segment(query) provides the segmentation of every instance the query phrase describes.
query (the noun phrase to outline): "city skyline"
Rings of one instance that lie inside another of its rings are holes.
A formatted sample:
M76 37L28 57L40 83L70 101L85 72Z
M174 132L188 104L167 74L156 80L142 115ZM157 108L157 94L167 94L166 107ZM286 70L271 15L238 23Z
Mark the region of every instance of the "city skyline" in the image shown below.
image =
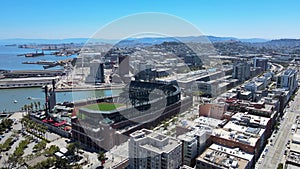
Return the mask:
M283 1L234 1L209 1L193 2L169 1L157 2L135 1L132 3L125 1L120 2L114 1L99 2L95 1L83 2L75 1L70 2L52 1L37 1L33 0L27 1L1 1L2 10L0 12L0 19L2 23L0 30L0 39L22 38L41 39L89 38L102 27L120 18L139 13L152 12L172 15L183 19L192 24L200 30L202 34L224 37L251 38L277 39L284 38L300 38L300 35L296 32L300 28L300 24L296 22L300 14L298 10L299 2L295 1L281 2Z

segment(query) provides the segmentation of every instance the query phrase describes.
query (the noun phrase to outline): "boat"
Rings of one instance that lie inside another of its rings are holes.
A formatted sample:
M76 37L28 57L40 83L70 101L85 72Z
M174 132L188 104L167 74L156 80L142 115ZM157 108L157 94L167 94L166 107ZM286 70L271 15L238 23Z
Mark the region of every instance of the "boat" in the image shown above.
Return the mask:
M17 103L19 101L15 100L14 99L14 103Z
M18 46L15 44L8 44L4 46L8 47L13 46Z
M25 54L25 57L31 57L44 56L44 52L43 51L41 52L37 52L36 50L36 53L29 53Z
M36 62L24 61L26 62L22 62L22 64L38 64Z
M28 100L31 100L33 98L31 97L27 97Z

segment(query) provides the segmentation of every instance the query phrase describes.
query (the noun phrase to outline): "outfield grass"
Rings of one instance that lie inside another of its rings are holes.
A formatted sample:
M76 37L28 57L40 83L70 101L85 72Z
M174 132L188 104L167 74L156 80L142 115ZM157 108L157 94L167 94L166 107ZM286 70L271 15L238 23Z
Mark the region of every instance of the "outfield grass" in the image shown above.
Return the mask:
M85 108L93 110L107 111L111 111L122 106L124 106L124 104L112 103L96 103L98 104L93 104L85 106L83 107Z

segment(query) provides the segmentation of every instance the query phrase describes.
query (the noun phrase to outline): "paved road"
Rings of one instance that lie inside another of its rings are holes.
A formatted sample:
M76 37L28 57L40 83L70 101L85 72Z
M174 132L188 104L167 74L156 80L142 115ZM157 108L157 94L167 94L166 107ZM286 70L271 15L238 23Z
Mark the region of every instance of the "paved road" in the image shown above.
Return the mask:
M285 146L290 135L291 127L293 123L293 122L289 120L294 119L295 119L296 116L295 113L289 112L286 117L281 127L278 132L277 136L274 138L273 136L273 142L271 142L275 145L269 147L269 151L267 153L266 151L265 160L264 158L262 165L258 168L262 168L266 169L271 168L269 169L277 168L278 164L280 163L284 153L285 147Z
M297 115L300 115L299 107L300 103L300 96L299 92L295 98L295 101L290 103L291 107L286 109L286 113L284 116L284 120L280 123L282 123L280 128L278 132L275 136L275 138L273 137L274 133L271 137L273 140L272 144L275 144L272 146L270 146L269 151L265 153L265 158L261 159L259 159L263 162L259 165L258 163L255 167L261 169L259 168L270 169L277 168L278 164L282 162L283 161L284 153L286 146L286 144L291 137L291 128L294 123L296 119Z
M55 145L59 147L60 148L66 148L67 146L67 142L66 141L70 139L65 138L61 137L47 144L46 148L48 148L52 145Z

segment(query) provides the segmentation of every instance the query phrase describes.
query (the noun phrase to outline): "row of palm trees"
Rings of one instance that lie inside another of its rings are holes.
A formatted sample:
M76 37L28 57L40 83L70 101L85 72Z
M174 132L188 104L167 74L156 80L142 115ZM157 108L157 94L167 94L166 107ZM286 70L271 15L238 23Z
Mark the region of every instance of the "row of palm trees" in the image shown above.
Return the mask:
M27 111L32 110L30 111L36 110L34 111L41 110L41 102L39 101L36 102L32 102L29 104L28 105L26 104L22 107L21 108L22 111ZM44 110L44 106L43 104L43 108Z

